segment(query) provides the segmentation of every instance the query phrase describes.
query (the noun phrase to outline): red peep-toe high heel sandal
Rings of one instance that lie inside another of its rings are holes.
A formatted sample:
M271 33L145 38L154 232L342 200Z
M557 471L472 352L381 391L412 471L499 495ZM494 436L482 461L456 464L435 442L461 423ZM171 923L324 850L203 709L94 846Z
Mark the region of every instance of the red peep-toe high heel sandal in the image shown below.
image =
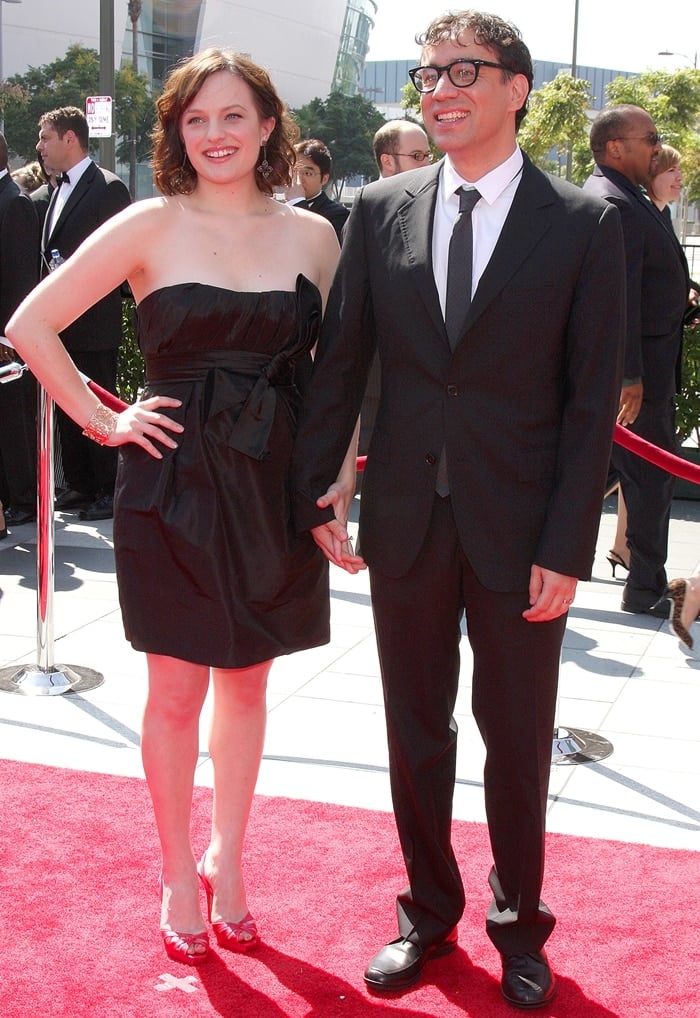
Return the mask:
M210 945L207 931L195 934L181 933L161 926L160 930L166 955L172 960L190 966L197 966L203 964L208 958ZM163 893L163 883L161 875L160 883L161 901Z
M206 853L202 857L197 868L198 874L206 895L208 911L208 917L219 946L234 952L246 952L259 947L260 941L255 920L249 912L239 922L217 921L212 921L213 887L204 872Z

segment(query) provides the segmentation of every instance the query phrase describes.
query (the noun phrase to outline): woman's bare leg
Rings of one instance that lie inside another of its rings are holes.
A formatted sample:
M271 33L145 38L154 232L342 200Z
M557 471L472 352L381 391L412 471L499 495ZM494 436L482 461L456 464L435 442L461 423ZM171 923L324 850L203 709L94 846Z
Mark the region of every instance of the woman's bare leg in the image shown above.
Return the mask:
M183 933L199 933L205 929L199 903L199 886L191 843L190 826L194 775L199 749L199 717L209 683L209 667L162 656L148 654L149 690L143 718L142 739L142 759L151 796L161 845L163 890L161 927Z
M266 723L266 685L271 662L267 661L246 669L232 670L213 670L214 702L209 746L214 769L214 802L210 845L206 854L206 875L214 889L212 919L234 923L243 919L248 910L241 868L243 843L263 749Z

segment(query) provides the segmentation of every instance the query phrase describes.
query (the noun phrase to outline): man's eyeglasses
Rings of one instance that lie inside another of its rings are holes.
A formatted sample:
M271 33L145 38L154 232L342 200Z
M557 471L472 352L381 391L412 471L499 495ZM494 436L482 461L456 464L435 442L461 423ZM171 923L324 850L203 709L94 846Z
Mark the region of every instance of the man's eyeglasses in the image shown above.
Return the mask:
M414 162L421 163L425 161L432 162L432 152L417 150L409 153L393 152L392 155L407 158L411 158L416 161Z
M471 86L476 82L481 67L490 67L508 71L510 69L499 63L480 59L470 60L461 59L444 66L423 66L411 69L408 73L416 89L421 93L426 93L434 91L443 73L447 72L449 79L453 86L460 88L466 88Z
M651 146L653 147L663 142L663 137L656 132L649 132L641 136L623 136L619 138L610 140L638 140L647 142Z

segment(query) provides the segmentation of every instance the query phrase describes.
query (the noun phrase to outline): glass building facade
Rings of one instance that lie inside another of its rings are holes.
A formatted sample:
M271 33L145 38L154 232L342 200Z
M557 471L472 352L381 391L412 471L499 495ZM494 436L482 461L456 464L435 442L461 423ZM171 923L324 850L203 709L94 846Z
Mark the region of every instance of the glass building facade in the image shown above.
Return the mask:
M332 90L348 95L355 95L360 91L366 55L368 51L370 34L374 24L374 17L377 11L377 4L372 0L348 0L337 58Z

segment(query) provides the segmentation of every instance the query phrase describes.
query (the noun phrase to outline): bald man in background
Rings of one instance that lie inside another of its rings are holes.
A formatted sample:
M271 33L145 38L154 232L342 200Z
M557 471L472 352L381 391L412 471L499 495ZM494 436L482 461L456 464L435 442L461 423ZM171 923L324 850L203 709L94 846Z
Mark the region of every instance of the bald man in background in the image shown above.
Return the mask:
M408 170L416 168L432 161L432 155L427 135L420 125L410 120L391 120L382 125L374 135L373 148L375 158L381 178L387 178Z

